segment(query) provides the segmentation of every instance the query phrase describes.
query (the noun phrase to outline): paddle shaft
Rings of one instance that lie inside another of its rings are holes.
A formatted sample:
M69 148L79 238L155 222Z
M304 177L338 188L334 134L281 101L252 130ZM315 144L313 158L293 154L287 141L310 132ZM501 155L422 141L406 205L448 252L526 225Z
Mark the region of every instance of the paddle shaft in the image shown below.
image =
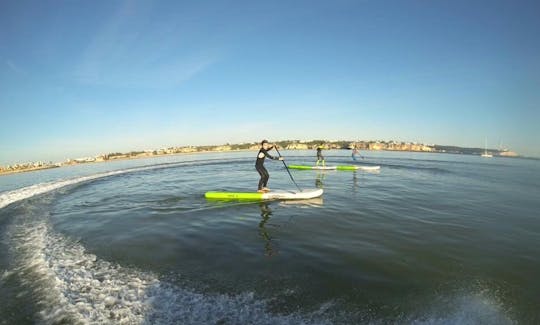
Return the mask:
M289 169L284 160L282 160L283 163L291 179L296 186L301 192L302 190L295 181ZM281 157L282 157L278 149L277 150L277 146L278 145L274 146L274 147L280 158Z
M361 152L358 152L358 154L362 159L366 158L364 156L359 153Z
M363 157L359 152L358 150L356 154L357 155L361 157L361 159L364 159L364 155ZM354 152L353 155L354 157Z

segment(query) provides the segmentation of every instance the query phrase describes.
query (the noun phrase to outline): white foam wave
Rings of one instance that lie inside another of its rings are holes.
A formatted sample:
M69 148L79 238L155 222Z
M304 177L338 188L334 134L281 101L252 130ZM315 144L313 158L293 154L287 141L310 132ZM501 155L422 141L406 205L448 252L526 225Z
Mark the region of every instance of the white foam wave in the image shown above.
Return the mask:
M90 324L172 324L176 323L189 324L287 324L328 323L324 320L313 320L314 315L273 315L267 311L267 303L263 300L257 300L252 293L233 295L218 294L214 295L205 295L161 281L156 275L123 267L98 259L95 255L87 253L82 245L52 231L44 221L36 221L10 226L8 237L10 246L16 258L15 267L9 272L10 276L16 275L21 278L25 289L33 291L33 296L40 297L40 320L48 324L52 324L64 322Z
M436 298L429 307L425 315L412 319L410 318L405 322L416 325L432 325L430 324L445 325L457 324L466 325L486 324L493 325L503 325L516 324L516 322L509 317L502 304L487 290L481 291L467 291L452 295L447 295Z
M324 316L329 307L324 304L315 313L279 315L268 312L268 302L257 298L249 292L236 295L218 294L203 294L162 281L154 273L135 270L98 259L95 255L88 253L82 245L54 232L44 220L11 225L8 233L10 246L17 257L16 266L4 276L16 275L22 278L25 288L40 299L38 316L41 322L48 324L67 323L92 324L328 324L333 323ZM400 320L367 320L367 323L439 324L513 324L499 303L487 292L468 292L436 299L423 316L407 316Z
M180 165L181 163L169 164L153 165L140 167L136 167L127 169L104 172L91 175L78 177L69 179L63 179L55 181L40 183L25 187L9 191L1 192L0 195L0 209L1 209L13 203L55 190L68 186L73 185L106 177L123 174L149 170L153 170L167 168Z
M46 213L33 206L26 206L24 215L16 216L6 232L6 238L10 253L14 260L11 268L2 274L2 281L9 277L19 278L23 291L30 292L37 305L39 321L48 324L66 323L85 324L206 324L210 323L231 324L286 324L329 323L318 316L319 320L312 319L318 314L306 315L275 315L267 312L267 302L256 299L252 293L233 295L219 294L207 295L173 285L162 281L155 275L149 272L143 272L124 267L99 259L95 255L87 253L82 245L54 232L49 226ZM12 203L67 186L104 177L135 171L150 169L156 167L145 167L135 169L115 171L72 179L34 185L0 194L0 209Z
M0 210L10 204L41 194L45 193L67 186L79 183L115 175L151 169L160 168L156 166L150 166L148 167L144 167L122 170L112 171L86 176L76 178L68 179L36 184L26 187L0 193Z

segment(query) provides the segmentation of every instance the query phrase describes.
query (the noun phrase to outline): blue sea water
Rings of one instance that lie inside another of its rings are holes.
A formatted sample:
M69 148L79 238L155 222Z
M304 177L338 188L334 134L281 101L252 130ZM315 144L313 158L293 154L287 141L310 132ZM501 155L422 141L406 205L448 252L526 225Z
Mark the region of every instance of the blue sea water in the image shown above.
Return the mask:
M275 201L269 202L207 201L203 192L211 190L247 191L256 189L258 178L252 152L168 156L159 158L82 165L0 177L0 324L59 323L206 324L540 324L540 161L535 160L420 153L364 152L357 164L382 166L378 172L290 170L295 180L302 188L325 188L323 198L295 202ZM295 189L281 162L267 161L271 189ZM314 164L312 151L284 151L287 163ZM327 164L352 164L349 151L326 151Z

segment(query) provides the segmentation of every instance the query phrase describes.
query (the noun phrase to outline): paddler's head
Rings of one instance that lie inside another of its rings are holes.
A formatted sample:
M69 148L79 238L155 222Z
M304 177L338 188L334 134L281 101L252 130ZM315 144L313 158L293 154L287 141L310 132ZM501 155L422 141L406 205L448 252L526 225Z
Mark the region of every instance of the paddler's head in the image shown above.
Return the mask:
M263 140L261 143L262 148L266 150L269 148L269 144L267 140Z

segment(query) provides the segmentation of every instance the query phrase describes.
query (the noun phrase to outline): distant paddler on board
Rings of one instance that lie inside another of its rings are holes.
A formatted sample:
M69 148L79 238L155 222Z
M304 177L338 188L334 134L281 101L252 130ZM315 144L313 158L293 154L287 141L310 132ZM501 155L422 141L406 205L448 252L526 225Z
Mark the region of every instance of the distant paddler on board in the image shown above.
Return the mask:
M324 148L323 142L317 146L317 157L316 166L320 166L319 165L320 162L324 168L325 165L325 160L323 154L322 156L322 151Z
M351 156L354 161L358 161L357 160L356 156L358 155L359 156L363 159L365 158L361 155L360 156L360 151L359 151L357 143L356 145L355 143L352 151L352 155Z

